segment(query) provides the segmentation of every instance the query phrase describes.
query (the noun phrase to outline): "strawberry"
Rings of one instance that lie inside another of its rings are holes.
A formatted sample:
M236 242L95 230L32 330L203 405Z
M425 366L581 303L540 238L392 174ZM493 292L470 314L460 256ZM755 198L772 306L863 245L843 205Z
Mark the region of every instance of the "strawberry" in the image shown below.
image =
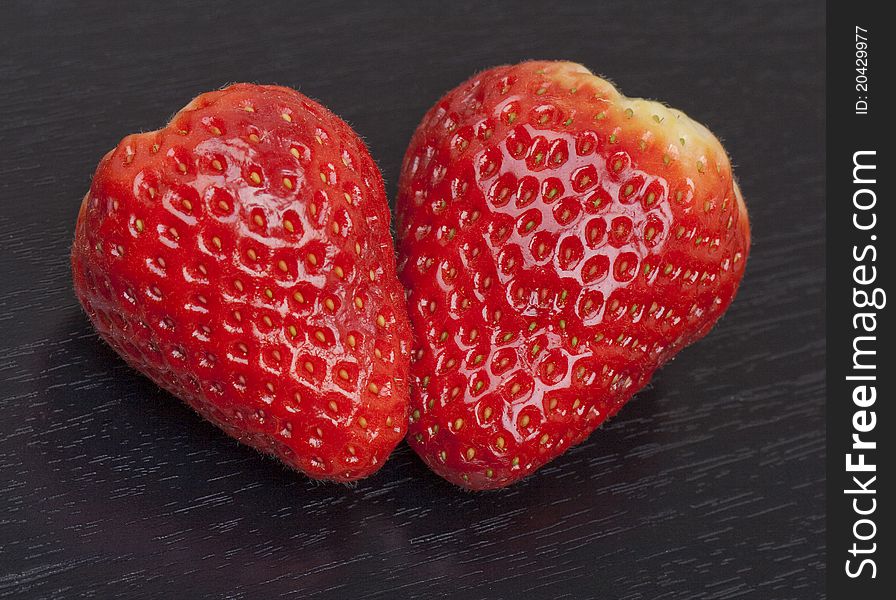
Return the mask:
M731 303L742 277L750 241L746 210L724 149L710 132L681 113L654 102L628 98L580 65L566 62L529 62L485 70L445 95L423 118L405 155L397 202L401 276L406 288L416 347L412 353L409 443L435 472L457 485L473 489L499 488L523 478L585 438L648 382L656 369L687 345L704 336Z
M97 331L126 361L233 437L315 478L349 482L376 472L406 432L410 333L389 230L390 217L381 176L363 143L347 124L316 102L289 88L239 84L197 97L161 130L129 136L101 160L80 210L71 259L76 294Z

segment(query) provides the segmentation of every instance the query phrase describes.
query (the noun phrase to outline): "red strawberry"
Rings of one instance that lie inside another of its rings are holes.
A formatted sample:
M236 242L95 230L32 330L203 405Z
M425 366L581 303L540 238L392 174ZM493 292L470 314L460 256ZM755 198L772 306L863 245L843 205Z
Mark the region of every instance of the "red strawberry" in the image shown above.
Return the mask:
M158 131L129 136L102 159L79 214L72 257L75 292L100 335L131 364L237 440L269 453L314 478L346 481L361 478L377 471L406 431L409 328L389 231L389 214L381 176L363 143L347 124L319 104L289 88L240 84L199 96Z
M397 201L403 277L416 340L411 369L412 384L410 444L436 473L461 486L476 489L503 487L525 476L584 439L648 382L654 371L684 347L705 335L730 304L743 274L749 243L748 217L724 150L710 132L681 113L660 104L621 96L613 86L575 63L530 62L486 70L445 95L424 117L406 152Z

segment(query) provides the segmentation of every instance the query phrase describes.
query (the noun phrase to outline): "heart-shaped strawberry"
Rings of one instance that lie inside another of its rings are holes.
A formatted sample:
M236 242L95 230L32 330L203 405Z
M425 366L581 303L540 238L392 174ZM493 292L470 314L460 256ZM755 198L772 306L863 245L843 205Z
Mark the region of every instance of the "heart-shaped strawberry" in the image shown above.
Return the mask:
M159 131L128 136L101 161L79 214L72 258L75 291L99 334L132 365L235 438L270 454L315 478L345 481L364 477L379 469L406 431L409 328L389 231L390 218L381 176L363 143L347 124L319 104L288 88L240 84L199 96Z
M513 483L580 442L648 382L655 370L687 345L706 334L732 301L743 274L749 246L749 221L725 151L710 132L681 113L654 102L628 98L580 65L564 62L529 62L483 71L447 94L425 115L406 152L399 189L398 210L402 278L409 293L408 304L417 344L412 356L411 445L433 470L456 484L474 489L497 488Z

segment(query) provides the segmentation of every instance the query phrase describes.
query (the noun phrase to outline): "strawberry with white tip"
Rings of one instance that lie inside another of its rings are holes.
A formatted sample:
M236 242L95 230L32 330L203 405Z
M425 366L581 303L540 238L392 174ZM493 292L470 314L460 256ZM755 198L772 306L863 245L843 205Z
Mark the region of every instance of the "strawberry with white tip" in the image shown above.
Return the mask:
M411 368L412 382L410 444L431 468L451 482L472 489L501 488L531 473L587 437L650 380L655 370L686 346L705 335L731 304L743 275L750 239L747 213L726 152L709 131L680 112L654 102L622 96L611 84L576 63L529 62L486 70L444 95L422 120L405 155L397 200L402 276L416 339Z

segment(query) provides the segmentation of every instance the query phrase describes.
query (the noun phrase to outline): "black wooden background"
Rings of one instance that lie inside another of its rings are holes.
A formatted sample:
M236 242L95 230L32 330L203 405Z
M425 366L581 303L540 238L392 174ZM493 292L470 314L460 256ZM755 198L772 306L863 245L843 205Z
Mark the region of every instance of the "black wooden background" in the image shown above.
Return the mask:
M541 3L415 2L348 4L292 2L40 2L0 4L0 597L459 598L763 599L818 598L824 595L824 273L824 6L820 2L613 2ZM755 242L740 296L713 334L675 360L603 430L525 482L504 491L479 495L459 491L430 473L404 444L378 475L353 487L314 484L230 440L127 367L92 332L70 289L68 254L77 208L100 157L126 133L155 128L198 93L234 81L274 82L295 87L340 113L365 137L393 196L404 147L423 112L444 92L481 68L528 58L571 58L607 75L628 94L659 97L709 125L727 144L749 206Z

